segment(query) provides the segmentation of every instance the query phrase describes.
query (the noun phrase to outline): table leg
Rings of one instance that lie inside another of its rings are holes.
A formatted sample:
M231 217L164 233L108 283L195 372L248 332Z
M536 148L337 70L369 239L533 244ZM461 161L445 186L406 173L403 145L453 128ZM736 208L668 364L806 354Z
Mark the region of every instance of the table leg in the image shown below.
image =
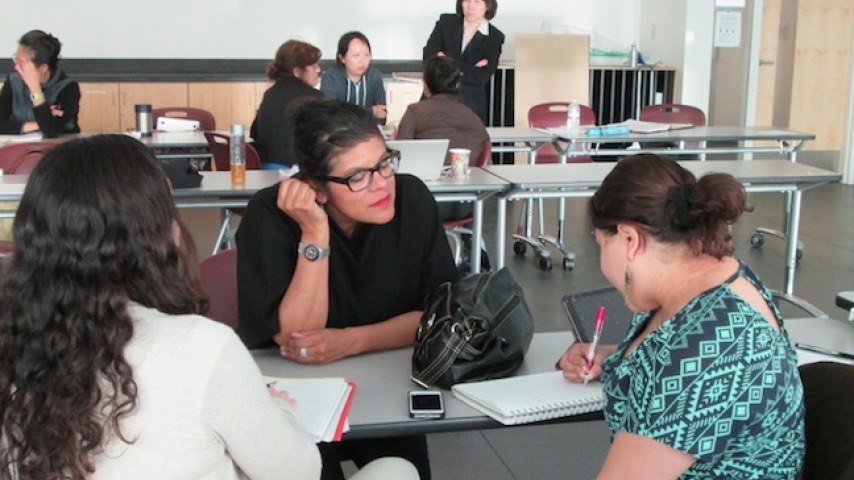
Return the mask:
M483 230L482 226L483 220L483 200L479 195L473 206L473 223L472 227L473 231L472 236L472 244L470 256L471 262L471 271L477 273L481 271L481 257L480 253L482 249L482 234Z
M794 279L797 263L797 256L800 214L802 194L800 190L790 192L791 202L786 234L787 238L786 261L786 270L784 288L786 294L793 295Z
M506 198L500 195L497 198L496 238L496 250L495 269L498 270L504 267L505 261L506 209Z

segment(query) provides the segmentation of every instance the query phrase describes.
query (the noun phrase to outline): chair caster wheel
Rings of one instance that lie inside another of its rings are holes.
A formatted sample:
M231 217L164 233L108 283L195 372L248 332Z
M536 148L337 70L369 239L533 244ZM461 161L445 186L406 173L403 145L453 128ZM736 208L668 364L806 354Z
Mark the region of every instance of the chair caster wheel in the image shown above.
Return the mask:
M574 260L572 260L568 258L564 258L563 261L563 269L566 270L573 270L574 266Z
M757 248L761 248L764 245L765 241L764 235L760 233L756 233L751 236L750 241L752 246Z
M542 271L548 271L552 269L552 262L551 258L545 257L541 257L539 260L539 266Z
M514 253L517 255L523 255L525 254L527 249L527 245L523 242L515 242L513 246Z

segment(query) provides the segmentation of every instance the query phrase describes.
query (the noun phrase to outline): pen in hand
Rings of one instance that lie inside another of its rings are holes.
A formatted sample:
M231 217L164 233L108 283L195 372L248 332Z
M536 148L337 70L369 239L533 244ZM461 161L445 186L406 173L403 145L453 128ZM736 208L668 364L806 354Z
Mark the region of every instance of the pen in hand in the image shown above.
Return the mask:
M589 346L587 356L587 366L588 370L584 377L584 384L586 385L589 380L589 369L592 368L594 362L596 349L598 345L605 319L606 309L604 306L600 306L597 313L595 332L593 339Z

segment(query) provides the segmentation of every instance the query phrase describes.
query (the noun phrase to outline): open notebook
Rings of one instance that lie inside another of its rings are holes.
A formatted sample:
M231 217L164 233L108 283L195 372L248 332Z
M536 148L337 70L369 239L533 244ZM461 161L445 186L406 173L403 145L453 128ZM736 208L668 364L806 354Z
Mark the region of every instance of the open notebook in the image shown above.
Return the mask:
M565 380L560 370L538 374L524 375L486 381L457 384L451 388L455 397L505 425L521 424L597 411L603 408L603 392L600 382L591 382L586 385Z
M264 377L269 386L288 393L297 403L296 416L300 423L315 443L324 442L340 441L344 432L349 431L348 415L355 387L354 382L349 382L341 378L308 378L304 379L269 377Z

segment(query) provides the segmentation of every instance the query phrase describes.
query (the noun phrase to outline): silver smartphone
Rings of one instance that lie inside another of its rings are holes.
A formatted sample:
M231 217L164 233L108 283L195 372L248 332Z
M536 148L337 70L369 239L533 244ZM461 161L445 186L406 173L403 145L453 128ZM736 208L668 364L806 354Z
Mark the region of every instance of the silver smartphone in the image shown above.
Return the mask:
M445 413L444 406L443 395L441 391L429 390L423 390L419 391L409 391L409 409L410 417L420 419L439 419L443 418Z

